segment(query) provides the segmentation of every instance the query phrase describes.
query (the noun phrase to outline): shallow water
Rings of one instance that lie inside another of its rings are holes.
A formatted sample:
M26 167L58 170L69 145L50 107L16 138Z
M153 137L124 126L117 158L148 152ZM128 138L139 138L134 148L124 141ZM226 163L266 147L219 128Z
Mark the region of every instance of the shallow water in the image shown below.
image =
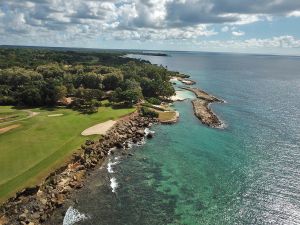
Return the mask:
M134 156L115 159L112 155L110 172L104 167L92 176L91 180L78 196L78 203L75 207L90 218L76 224L206 224L300 224L300 90L299 57L293 57L197 53L172 53L171 57L141 56L153 63L166 65L170 69L177 70L190 74L192 79L198 81L196 85L214 95L226 100L226 104L212 104L213 109L227 125L226 129L212 129L202 125L193 114L191 100L175 103L174 107L180 112L180 121L174 125L152 127L156 132L155 137L140 147L133 147ZM114 179L115 192L112 192L111 179Z

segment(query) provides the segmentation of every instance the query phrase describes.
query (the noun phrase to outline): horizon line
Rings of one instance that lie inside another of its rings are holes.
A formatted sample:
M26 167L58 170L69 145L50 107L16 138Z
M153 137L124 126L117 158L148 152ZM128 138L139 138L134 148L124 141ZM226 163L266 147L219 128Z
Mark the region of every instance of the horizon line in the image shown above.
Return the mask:
M82 47L68 47L58 46L54 46L26 45L18 45L0 44L0 48L3 47L14 47L19 48L23 47L28 48L47 48L51 49L55 48L62 49L68 49L97 50L105 50L110 51L108 50L119 51L140 51L161 52L172 52L193 53L210 53L231 54L237 54L248 55L269 56L283 56L296 57L300 57L300 52L299 55L286 53L287 54L281 53L262 53L256 52L258 53L244 52L240 52L220 51L210 51L190 50L173 50L153 49L137 49L131 48L133 49L127 48L102 48Z

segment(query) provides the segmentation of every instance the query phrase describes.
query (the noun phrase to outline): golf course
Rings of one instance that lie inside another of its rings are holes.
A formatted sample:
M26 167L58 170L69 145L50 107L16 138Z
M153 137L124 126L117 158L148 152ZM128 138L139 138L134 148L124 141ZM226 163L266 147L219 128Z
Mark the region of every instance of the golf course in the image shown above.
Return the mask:
M87 137L81 135L82 131L96 124L110 120L114 120L135 111L135 108L114 109L109 106L103 106L99 107L98 112L91 114L84 114L64 107L19 109L11 106L0 106L0 197L0 201L3 201L22 188L37 184L52 171L59 166L71 156L80 146L87 139L94 139L99 138L99 135L94 135Z

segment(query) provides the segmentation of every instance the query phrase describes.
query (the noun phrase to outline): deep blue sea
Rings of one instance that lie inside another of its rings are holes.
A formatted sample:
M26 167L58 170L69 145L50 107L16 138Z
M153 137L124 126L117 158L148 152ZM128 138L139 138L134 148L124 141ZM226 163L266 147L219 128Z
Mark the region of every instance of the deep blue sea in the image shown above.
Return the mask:
M150 61L155 64L162 64L170 69L188 74L197 82L197 86L214 95L224 99L227 103L212 105L213 110L226 124L226 129L214 129L203 126L194 115L190 100L175 103L174 107L180 112L180 119L177 124L156 126L150 129L155 130L155 137L139 147L135 147L131 150L134 155L130 157L111 158L111 173L107 172L106 166L93 175L91 180L78 197L78 204L73 206L80 212L85 214L88 218L76 224L142 225L171 224L192 225L196 224L211 225L245 225L280 224L293 225L300 224L300 57L236 54L168 52L169 57L155 56L136 56ZM111 184L116 192L112 192Z

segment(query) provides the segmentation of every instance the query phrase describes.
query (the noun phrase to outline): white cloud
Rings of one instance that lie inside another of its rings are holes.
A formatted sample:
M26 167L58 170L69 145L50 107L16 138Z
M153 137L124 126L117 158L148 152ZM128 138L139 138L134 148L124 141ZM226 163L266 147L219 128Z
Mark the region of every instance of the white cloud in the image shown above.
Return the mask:
M289 12L288 17L300 17L300 11L294 11L290 13Z
M244 36L244 32L239 30L242 25L265 20L269 21L275 16L300 16L300 5L294 0L287 0L283 1L271 0L264 2L245 0L243 4L234 0L221 1L217 0L102 0L32 0L22 1L16 0L0 1L0 43L22 43L26 42L44 44L68 43L75 40L83 42L92 39L97 40L101 39L152 40L194 40L218 34L214 29L213 24L222 24L221 32L230 32L235 36Z
M244 36L245 34L245 32L241 31L232 31L232 35L237 36Z
M218 33L213 30L209 29L207 25L199 25L195 27L188 27L180 29L176 28L160 29L159 30L155 29L147 29L141 28L137 30L126 30L116 31L112 33L113 37L119 40L125 40L129 39L134 40L140 40L144 41L149 40L156 40L154 41L163 40L183 40L196 39L203 36L210 36L215 35Z
M221 31L224 32L228 32L229 31L229 27L227 26L223 26L225 27L222 27Z

